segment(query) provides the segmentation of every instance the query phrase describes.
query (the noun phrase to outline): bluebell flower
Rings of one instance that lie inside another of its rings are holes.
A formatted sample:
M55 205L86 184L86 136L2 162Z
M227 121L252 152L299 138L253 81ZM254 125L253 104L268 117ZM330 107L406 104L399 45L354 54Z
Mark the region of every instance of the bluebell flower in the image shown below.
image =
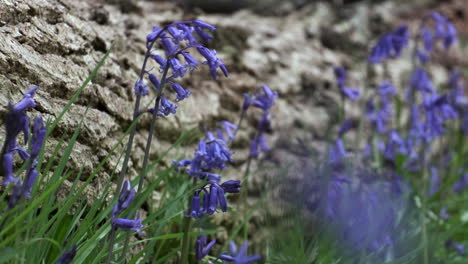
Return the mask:
M460 178L453 184L452 189L455 192L459 193L465 190L468 186L468 173L463 173Z
M194 20L192 21L194 25L201 28L210 30L211 31L215 31L216 29L216 27L208 23L198 20Z
M384 96L394 95L396 94L396 90L392 84L388 81L383 81L379 86L379 87L378 91L379 95Z
M228 76L228 72L226 67L222 61L218 58L216 56L216 51L211 52L208 48L202 47L197 47L198 52L207 60L202 64L206 64L209 66L210 72L214 80L218 79L217 78L217 68L220 68L225 76L227 77Z
M353 101L357 100L360 96L360 94L359 90L352 88L347 87L343 87L341 90L342 93L348 98Z
M172 41L176 44L178 44L184 40L185 40L185 32L173 26L168 26L167 30L172 37Z
M177 95L176 101L180 101L184 100L184 99L189 97L191 94L190 90L187 90L183 88L180 84L173 82L172 81L171 86L172 88Z
M454 242L451 240L447 240L445 244L446 247L449 248L456 250L459 255L463 255L464 253L464 248L465 248L463 244L459 244Z
M222 211L225 212L227 211L227 201L225 196L224 189L219 186L219 185L215 184L211 184L210 189L209 201L208 210L206 213L210 215L216 212L216 207L220 206Z
M224 192L231 193L236 193L240 192L240 189L241 185L239 180L229 180L220 185L223 188Z
M116 217L117 216L126 209L128 208L133 199L135 195L135 191L133 187L132 188L131 183L129 180L125 180L120 193L118 201L114 206L112 212L112 217Z
M447 221L450 217L447 212L447 208L445 207L443 207L440 211L439 215L443 220Z
M134 90L136 95L145 96L149 93L148 87L144 84L142 80L140 80L136 82L134 86Z
M412 88L418 91L425 93L433 93L435 90L429 76L423 69L419 68L417 68L413 73L411 76L410 80L410 84Z
M417 50L415 55L418 60L419 60L421 64L424 64L428 62L429 61L429 57L428 53L424 52L420 50Z
M373 48L369 60L372 63L379 63L386 59L399 57L404 47L406 47L408 43L409 33L407 25L401 25L393 32L385 35L381 37Z
M156 76L154 74L150 73L148 74L150 82L153 84L153 90L156 91L158 90L160 86L160 82Z
M338 138L335 142L335 144L330 148L329 153L329 163L339 165L337 164L341 164L344 158L348 156L347 155L342 139Z
M458 115L457 111L450 105L448 95L438 95L434 92L433 94L424 96L424 107L426 111L425 136L427 140L431 140L441 135L445 132L444 122L449 119L457 119Z
M177 24L177 28L180 30L184 32L185 41L186 40L188 41L188 45L193 46L197 45L199 42L194 36L194 27L183 24Z
M120 228L124 230L131 230L141 233L141 228L143 228L143 225L139 216L139 215L135 218L137 219L133 219L115 218L112 219L112 226L115 228Z
M218 169L223 170L226 166L226 162L233 163L232 157L232 153L228 149L225 142L214 137L212 133L208 131L206 134L206 151L207 155L204 159L204 165L203 169L208 170Z
M168 57L168 58L175 54L176 54L179 49L177 45L174 45L173 41L171 41L171 39L167 37L163 37L162 39L161 37L161 43L166 53L166 57Z
M433 45L434 37L431 31L428 27L423 27L421 30L421 34L420 32L423 41L424 47L424 48L427 52L431 52L433 49Z
M447 49L457 40L457 33L456 29L452 23L444 16L437 12L432 12L430 16L434 21L436 25L435 26L435 37L442 40L443 42L444 48Z
M31 142L30 159L34 160L38 157L41 150L43 146L46 133L46 129L44 125L43 121L41 117L37 117L34 119L32 137Z
M245 93L244 95L243 93L244 99L242 107L242 110L245 111L248 109L253 102L254 98L252 95L248 94Z
M224 130L226 133L229 139L232 140L234 139L234 132L238 129L237 125L234 124L228 121L222 121L221 124L223 126Z
M66 250L61 256L56 263L57 264L68 264L72 262L77 252L77 246L75 245L70 249Z
M31 142L31 149L29 157L31 163L28 166L24 189L24 194L27 198L31 198L30 193L31 189L35 182L38 172L35 168L37 162L37 158L43 146L46 133L46 129L44 125L41 117L36 117L33 124L33 130Z
M256 95L254 100L252 103L252 105L261 109L265 111L267 111L273 106L275 102L278 97L278 93L276 91L274 92L266 85L262 85L261 88L263 92L263 94L258 94Z
M368 120L373 124L375 128L378 133L387 133L387 126L391 119L393 110L393 105L390 101L386 96L381 96L381 104L379 109L376 108L373 99L371 98L367 101L365 113Z
M349 119L345 119L340 127L338 131L338 136L341 137L353 128L355 124L354 124L353 120Z
M191 206L190 212L188 216L195 218L199 218L203 216L203 211L201 207L200 198L198 192L196 192L196 194L192 197Z
M171 102L171 101L164 97L161 98L160 107L158 114L160 116L167 116L170 114L175 114L177 109L178 105Z
M202 236L198 236L197 239L195 246L195 254L197 262L197 263L201 263L201 260L206 256L207 256L212 247L215 245L216 241L217 240L211 240L208 244L207 241L207 236L205 235L200 235Z
M161 71L166 67L167 61L167 60L158 55L153 55L155 54L151 55L151 58L155 60L160 66L160 71Z
M344 87L347 78L347 74L346 70L342 67L334 67L334 72L338 87Z
M183 52L182 54L186 62L189 66L191 71L195 70L200 63L192 56L187 52Z
M204 30L200 27L195 27L195 31L200 38L205 42L207 43L211 41L213 38L212 36L203 31Z
M165 33L162 28L159 28L159 27L155 25L153 28L151 33L147 35L147 45L151 42L155 41L157 37L165 38Z
M19 178L15 183L15 185L10 196L8 203L8 205L10 209L15 207L20 198L21 198L23 190L23 185L21 180Z
M13 164L14 160L13 155L18 152L23 160L24 160L30 157L26 150L17 145L17 138L20 133L23 132L24 138L24 143L27 144L29 140L29 117L25 114L27 109L33 108L37 105L33 99L33 97L39 86L34 86L25 92L23 99L18 103L16 105L8 104L8 111L5 117L5 128L6 132L5 139L2 149L1 155L2 160L1 167L4 178L3 184L5 185L9 183L18 181L18 179L14 177L13 168Z
M267 146L265 137L263 133L261 133L255 137L252 141L250 147L250 156L253 157L258 157L260 153L259 150L260 150L263 152L265 152L269 150L269 147Z
M182 65L178 59L176 58L171 58L169 61L170 65L172 69L172 74L171 78L175 78L182 77L184 76L187 70L187 66L186 65Z
M335 75L337 82L338 87L343 95L350 99L351 100L356 100L359 98L360 94L359 90L353 88L347 87L345 85L347 77L346 78L347 75L346 70L342 67L335 67L334 70Z
M405 142L404 141L395 130L393 130L389 132L389 138L384 151L383 156L388 160L394 161L396 157L395 158L396 153L405 154L407 153L406 148Z
M244 242L244 243L238 251L236 244L234 243L236 242L230 241L229 248L230 254L223 254L219 256L219 259L232 262L234 264L247 264L262 260L261 259L260 255L255 255L247 256L247 252L248 242Z

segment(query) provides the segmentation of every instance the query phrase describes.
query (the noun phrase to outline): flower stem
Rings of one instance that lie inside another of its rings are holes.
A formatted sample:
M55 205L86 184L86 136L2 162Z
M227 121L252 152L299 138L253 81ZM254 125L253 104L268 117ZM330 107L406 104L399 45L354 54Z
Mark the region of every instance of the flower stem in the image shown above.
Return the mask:
M140 176L139 181L138 187L135 195L139 194L142 188L144 179L145 177L149 159L149 153L151 148L152 138L154 133L157 116L157 108L158 110L161 98L162 91L166 83L166 78L168 71L169 67L166 66L163 73L162 80L158 89L158 93L155 101L155 105L150 126L150 130L148 135L143 162L142 172ZM122 257L123 259L126 255L128 248L130 236L130 232L126 232L126 237L122 253ZM133 215L135 210L131 210L130 215Z
M182 245L181 260L180 264L188 264L188 256L190 240L189 234L191 227L191 225L192 217L185 216L183 220L183 234ZM193 185L196 186L197 182L197 178L193 178ZM188 208L192 207L191 206L191 202L189 198L188 204Z
M113 254L114 243L116 230L113 226L109 235L109 243L108 252L107 256L106 263L109 264L112 258Z
M247 160L246 170L245 170L242 182L243 184L242 200L243 202L243 210L245 211L243 227L244 234L243 235L243 239L247 241L248 235L248 216L247 212L248 204L247 200L248 198L248 180L247 180L250 173L250 170L253 158L250 154ZM255 133L255 138L257 135L257 133Z
M190 240L189 232L191 228L191 217L184 217L183 228L183 234L184 232L182 243L181 262L179 263L184 264L188 264L188 256Z

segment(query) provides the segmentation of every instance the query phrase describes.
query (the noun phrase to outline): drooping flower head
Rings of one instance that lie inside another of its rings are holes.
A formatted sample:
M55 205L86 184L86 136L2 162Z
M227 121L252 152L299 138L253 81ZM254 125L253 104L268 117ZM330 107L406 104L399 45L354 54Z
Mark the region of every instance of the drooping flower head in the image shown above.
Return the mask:
M409 35L408 25L401 25L393 32L385 35L380 38L377 42L373 48L370 56L369 61L374 64L379 63L385 60L399 57L401 55L403 48L407 47Z
M2 149L1 156L2 162L1 164L2 174L5 178L3 184L5 185L11 182L16 182L19 180L14 176L13 167L14 158L13 155L17 152L23 160L29 159L29 153L23 148L17 145L17 138L21 132L23 132L25 145L28 144L29 138L29 132L30 120L26 113L27 109L33 108L37 105L33 99L33 97L39 86L35 86L25 92L23 99L16 105L9 103L8 107L8 111L5 117L5 128L6 132L5 139Z
M271 125L271 117L270 110L273 106L275 102L278 97L278 93L275 91L274 93L268 86L264 85L261 88L262 94L261 92L252 96L245 96L243 108L247 109L251 102L252 105L262 110L262 114L257 125L256 135L252 140L250 146L250 157L258 157L261 152L265 152L269 150L266 141L265 134L272 132Z
M124 230L130 230L135 231L139 233L141 233L141 228L143 228L143 225L139 216L139 214L135 219L115 218L112 219L112 226L115 228L120 228Z
M131 186L131 182L129 180L125 180L122 187L119 198L116 204L114 205L112 213L112 217L116 217L117 216L123 211L128 208L133 199L135 195L135 189Z
M152 108L149 112L162 116L176 113L177 104L172 103L162 92L165 85L170 82L172 89L176 95L175 101L179 102L187 98L191 95L190 91L184 88L174 80L178 78L183 78L187 72L191 72L196 69L198 65L203 64L208 65L213 78L217 80L217 68L221 69L225 76L229 75L226 67L222 61L216 56L216 51L205 48L204 43L210 41L212 38L208 32L214 31L216 28L208 23L198 20L191 21L179 21L163 27L154 26L152 32L147 35L147 53L142 69L142 73L134 88L137 96L144 96L148 94L149 90L143 79L146 74L155 91L162 97L159 106L156 112ZM153 59L159 66L159 72L162 74L161 79L146 69L146 63L148 58ZM207 60L200 64L189 52L190 49L196 51ZM158 44L163 48L164 54L157 54L153 47Z

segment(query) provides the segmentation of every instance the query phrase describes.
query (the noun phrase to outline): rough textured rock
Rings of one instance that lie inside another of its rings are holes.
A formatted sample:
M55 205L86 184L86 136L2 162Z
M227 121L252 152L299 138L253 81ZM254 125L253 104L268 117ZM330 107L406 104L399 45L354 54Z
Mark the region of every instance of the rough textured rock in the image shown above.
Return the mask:
M167 149L183 131L193 128L213 127L218 120L237 120L243 93L251 92L264 83L281 94L273 113L275 132L269 140L272 145L282 149L295 140L310 141L312 145L323 141L336 120L339 98L334 82L332 66L345 65L351 69L350 84L365 90L364 71L364 63L371 38L393 27L399 17L415 24L414 5L401 5L390 1L368 8L361 2L338 9L330 4L318 2L304 5L304 1L298 1L300 9L288 6L273 17L247 9L241 9L229 16L216 14L197 14L198 18L217 25L218 29L214 44L230 71L230 77L212 81L206 68L195 72L184 80L184 85L193 90L193 96L181 104L177 115L158 122L157 138L151 153L153 158ZM84 181L96 164L106 156L130 124L135 97L132 88L145 52L145 37L154 24L161 24L188 17L194 17L195 13L184 13L182 9L170 1L111 1L39 0L29 1L3 0L0 9L0 118L3 119L8 101L17 101L22 97L21 93L34 84L41 87L36 96L38 105L35 111L52 118L56 117L71 96L79 87L107 50L113 45L112 53L91 84L86 88L78 101L64 117L46 148L53 148L56 141L64 134L66 139L75 131L87 106L89 109L69 166L73 168L84 166ZM130 165L134 174L140 166L150 119L143 119L139 125L136 146ZM255 122L255 114L248 115L248 129L239 133L240 141L234 145L239 166L247 155L248 140ZM406 81L411 64L400 60L388 64L390 75L397 84ZM466 8L457 0L452 5L444 4L441 8L453 18L458 18L462 26ZM433 74L437 83L446 81L443 59L440 66L434 67ZM463 49L457 48L447 57L464 66ZM110 171L117 163L117 154L106 163L104 171ZM385 70L375 67L374 81L381 80ZM358 115L356 106L347 105L350 115ZM102 172L96 182L109 179L109 174ZM193 146L185 146L181 149L188 154L192 153ZM281 151L290 155L297 155L290 151ZM277 154L279 162L283 154ZM146 98L144 104L148 104L150 99Z

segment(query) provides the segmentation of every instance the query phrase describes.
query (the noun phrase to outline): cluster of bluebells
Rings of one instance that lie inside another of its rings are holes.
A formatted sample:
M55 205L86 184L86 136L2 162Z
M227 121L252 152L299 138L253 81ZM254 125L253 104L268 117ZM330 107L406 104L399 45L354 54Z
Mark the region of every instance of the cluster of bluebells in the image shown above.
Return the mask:
M336 175L331 178L328 185L327 196L320 201L321 208L330 224L337 227L339 231L339 239L348 243L357 250L364 250L372 252L376 252L385 247L392 246L399 238L400 230L398 230L400 223L398 217L398 213L405 209L406 205L405 198L403 191L406 187L398 176L393 175L390 181L378 181L381 176L372 171L358 170L357 177L347 177Z
M424 69L438 41L442 42L442 50L448 50L456 41L456 30L447 18L435 11L423 19L422 26L416 40L421 42L416 43L413 56L417 59L409 83L403 103L409 108L409 121L406 127L398 128L392 121L395 113L393 102L398 92L389 80L382 81L375 92L366 102L365 115L375 133L375 145L367 144L363 154L365 163L369 157L375 157L375 152L392 166L386 169L394 169L398 155L405 157L404 169L411 171L420 171L427 170L429 174L429 187L427 191L428 196L436 195L440 190L441 180L439 173L440 169L423 157L430 157L434 141L445 134L450 120L459 120L461 133L468 134L467 120L468 100L464 93L460 73L455 70L450 77L447 91L443 92L437 90L431 80L430 74ZM395 232L398 211L404 210L400 197L407 189L395 173L391 173L392 180L377 188L371 183L363 181L356 183L354 179L342 175L343 170L335 170L343 167L343 162L347 155L342 137L354 125L346 118L338 131L338 137L330 149L328 163L335 168L333 177L328 181L326 201L322 203L324 214L341 228L344 240L362 249L373 251L385 246L392 246L395 240L392 236ZM369 63L376 64L399 57L408 44L410 35L407 25L401 25L394 32L382 36L376 43L369 58ZM459 168L459 179L451 186L454 192L459 193L468 187L468 174L464 168ZM352 93L345 92L346 70L337 66L335 73L338 85L344 95L353 101ZM464 247L450 240L446 244L447 248L452 248L462 254ZM449 216L445 207L440 214L441 219L447 220ZM418 44L422 44L422 50ZM362 179L362 175L357 176Z
M138 216L134 219L120 218L118 217L122 212L128 208L132 201L135 195L135 191L131 184L130 180L125 180L117 202L114 206L112 212L112 226L115 228L120 228L124 230L132 230L141 233L141 229L143 226L140 217Z
M36 169L37 159L43 146L46 134L46 130L43 121L41 117L35 117L33 124L33 129L31 139L29 130L30 124L30 120L26 112L29 109L35 108L36 104L33 98L38 86L34 86L25 93L23 99L15 105L9 103L8 107L8 111L5 118L5 128L6 132L5 141L2 148L1 157L1 163L2 173L4 177L3 185L15 184L9 202L9 207L13 208L21 197L31 198L30 192L36 180L38 172ZM14 154L18 154L21 159L27 163L26 175L24 181L14 176ZM30 153L24 148L18 145L18 137L22 131L24 138L24 145L30 144Z
M269 149L266 143L265 134L271 132L271 115L270 110L273 106L275 102L278 97L278 93L273 91L267 86L263 85L260 92L253 95L244 94L244 102L242 108L243 111L247 111L250 106L258 107L262 112L262 114L257 126L256 134L250 145L250 157L258 157L261 152L265 152L269 150Z
M215 27L199 20L191 21L179 21L163 27L154 26L152 32L147 35L146 41L147 51L140 78L135 84L134 89L137 96L146 96L149 92L149 88L142 79L146 74L154 90L158 95L159 102L157 111L153 108L147 109L148 112L162 116L166 116L176 113L178 105L170 100L162 92L166 84L169 84L172 90L175 94L175 101L178 102L188 98L191 94L190 90L183 88L181 84L175 81L178 78L183 78L187 72L192 72L200 65L207 65L213 78L217 80L217 69L220 68L224 75L228 77L228 72L226 67L222 61L216 56L216 51L207 48L202 44L211 41L212 36L205 31L215 31ZM149 58L159 65L159 72L163 74L160 79L153 73L146 70L146 62ZM206 61L200 62L193 56L189 53L188 49L197 51ZM164 55L156 54L152 47L158 42L164 50Z
M454 25L444 16L437 12L433 12L423 18L418 37L422 40L422 44L423 48L417 48L415 55L423 65L428 62L431 54L434 49L436 42L440 41L442 44L445 50L447 50L456 42L457 38L457 31Z
M229 180L221 184L221 176L212 171L222 171L227 167L227 163L233 163L232 154L227 146L234 140L238 127L227 121L221 121L221 128L216 128L216 136L210 131L206 131L205 138L200 141L192 159L185 159L173 162L177 170L183 170L189 175L196 180L205 180L206 182L201 188L196 190L193 195L188 215L189 217L200 218L206 215L211 215L217 212L218 206L222 212L227 212L227 201L224 193L236 193L240 192L240 180ZM277 93L272 91L267 85L261 86L261 92L252 96L246 94L242 109L241 120L251 105L262 110L262 116L258 124L256 134L251 144L250 153L250 158L258 157L260 151L268 151L264 134L271 131L271 117L270 110L278 96ZM222 254L216 259L238 264L246 264L254 262L260 259L259 255L247 256L247 243L244 244L238 252L235 244L231 241L230 247L231 249L230 254ZM200 236L197 241L196 246L196 257L198 264L207 255L215 243L215 239L208 244L205 236Z
M240 181L236 180L229 180L221 184L221 175L212 172L216 170L222 171L227 167L227 163L233 163L232 154L228 148L228 142L224 135L223 131L218 131L216 138L212 132L207 131L205 138L200 141L194 155L194 159L185 159L173 162L178 170L184 169L186 173L195 179L200 180L206 180L206 184L201 188L195 191L192 201L192 205L189 214L190 217L199 218L206 214L211 215L217 212L217 207L220 207L223 212L227 212L227 203L225 193L238 193L240 190ZM233 131L238 127L227 121L222 122L225 133L231 141L234 136Z
M249 264L260 260L262 258L258 255L247 256L247 251L248 243L246 242L242 245L240 249L238 250L236 245L234 241L229 241L229 252L224 253L218 256L215 262L209 262L210 264L217 263L217 260L223 260L223 264L225 260L229 263L238 264ZM216 240L212 240L208 244L206 235L198 236L195 247L196 247L195 253L197 262L199 264L201 264L203 259L208 256L209 252L216 242Z

